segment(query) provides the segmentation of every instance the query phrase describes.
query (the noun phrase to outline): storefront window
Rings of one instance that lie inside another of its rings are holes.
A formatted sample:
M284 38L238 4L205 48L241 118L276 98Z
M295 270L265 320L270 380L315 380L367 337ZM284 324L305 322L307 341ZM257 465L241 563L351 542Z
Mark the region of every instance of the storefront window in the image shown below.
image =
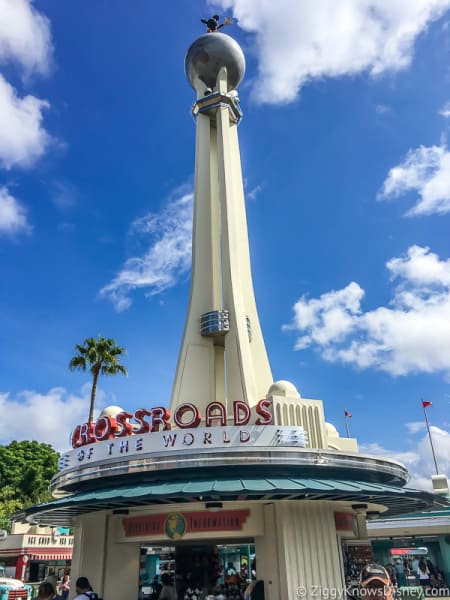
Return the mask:
M178 598L189 600L196 597L200 600L208 594L217 595L226 599L241 600L245 590L249 583L256 578L256 560L254 544L236 545L214 544L209 543L199 544L181 544L169 547L142 545L140 551L139 582L139 600L156 600L160 592L162 579L165 574L169 575L177 591Z

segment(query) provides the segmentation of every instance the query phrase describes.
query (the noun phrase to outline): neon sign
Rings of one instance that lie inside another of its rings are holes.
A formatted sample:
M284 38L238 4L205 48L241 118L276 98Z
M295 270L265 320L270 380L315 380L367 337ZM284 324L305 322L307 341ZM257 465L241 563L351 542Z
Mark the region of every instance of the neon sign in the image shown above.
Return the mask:
M94 422L84 423L75 427L71 435L71 446L75 448L102 441L155 432L172 430L172 423L179 429L191 429L199 427L204 418L197 407L191 403L186 403L177 407L172 415L170 411L163 407L155 407L151 409L140 408L133 413L122 411L114 417L104 416ZM204 420L206 428L215 425L226 426L230 419L232 425L239 427L247 425L251 418L251 408L243 401L234 401L232 415L228 414L226 407L223 403L215 401L210 403L206 406ZM262 399L256 404L255 409L256 414L255 425L270 425L274 422L271 410L272 400Z

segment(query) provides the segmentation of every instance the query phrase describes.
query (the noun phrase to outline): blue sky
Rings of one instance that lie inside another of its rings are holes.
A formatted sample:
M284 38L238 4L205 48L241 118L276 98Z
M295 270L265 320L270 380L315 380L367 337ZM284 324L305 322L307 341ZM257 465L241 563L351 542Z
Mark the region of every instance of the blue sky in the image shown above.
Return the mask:
M343 2L224 0L214 3L174 0L169 6L147 0L97 2L0 0L0 444L15 438L37 438L64 450L69 431L88 411L89 377L66 369L75 344L102 333L127 348L128 378L102 379L97 407L116 404L129 409L168 403L182 334L189 287L189 223L193 180L195 123L189 111L195 97L185 78L182 64L187 47L204 30L199 19L217 11L236 20L227 31L239 41L247 57L247 73L239 92L245 116L239 128L254 282L261 322L275 379L291 379L304 397L323 399L327 418L344 434L343 407L352 412L351 431L367 451L390 453L407 463L417 484L424 485L433 468L422 423L421 396L434 403L429 413L443 471L449 470L450 440L450 153L447 142L450 119L450 0L347 0Z

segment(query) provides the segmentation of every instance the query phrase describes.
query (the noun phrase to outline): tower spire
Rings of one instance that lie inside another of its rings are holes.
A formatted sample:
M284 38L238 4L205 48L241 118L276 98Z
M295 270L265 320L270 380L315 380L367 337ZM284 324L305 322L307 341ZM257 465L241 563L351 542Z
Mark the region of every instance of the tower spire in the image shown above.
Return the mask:
M206 34L197 39L188 50L185 63L187 76L198 95L193 110L196 120L196 148L191 288L185 328L177 366L171 401L172 411L181 404L193 402L201 409L211 402L217 401L230 404L237 400L243 401L251 407L266 395L273 381L257 311L252 280L246 216L237 127L242 115L236 89L244 75L245 61L241 48L231 37L221 33L214 35Z

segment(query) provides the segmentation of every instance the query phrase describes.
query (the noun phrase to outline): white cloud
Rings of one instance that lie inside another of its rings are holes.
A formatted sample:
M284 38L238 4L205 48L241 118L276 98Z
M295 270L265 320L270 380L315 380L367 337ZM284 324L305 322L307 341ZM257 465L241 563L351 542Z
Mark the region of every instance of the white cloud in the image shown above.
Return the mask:
M49 22L47 18L35 10L30 0L0 0L0 62L14 61L19 63L28 75L33 72L45 73L48 71L51 59L52 48Z
M14 397L7 393L0 393L0 413L2 417L0 421L0 444L7 444L13 440L34 440L45 443L50 443L57 451L65 451L70 448L69 437L72 430L77 424L86 421L89 411L91 383L87 383L82 387L80 395L71 394L63 388L59 387L52 388L45 394L41 394L35 391L21 391ZM105 403L105 394L100 389L97 393L96 410L97 414Z
M344 289L323 294L318 300L303 301L303 299L296 303L294 307L294 325L289 326L298 329L310 329L310 334L299 338L296 344L296 349L302 349L314 342L324 346L332 341L336 342L345 338L353 328L353 316L360 314L360 302L365 292L353 281Z
M30 233L32 229L27 220L26 213L24 209L21 205L8 191L7 187L0 187L0 235L3 234Z
M428 434L425 434L416 444L411 450L398 452L386 449L376 443L364 444L360 445L360 452L370 454L381 455L403 463L408 469L412 479L407 483L408 487L423 489L432 491L431 477L436 473L429 440ZM434 426L430 426L438 467L441 474L450 474L450 432Z
M379 200L397 198L411 191L418 191L419 199L413 208L408 211L407 216L442 214L450 212L450 152L445 145L428 147L422 146L416 149L409 150L403 162L390 170L381 190L378 196Z
M447 102L442 108L439 112L439 114L445 118L449 118L450 116L450 102Z
M21 97L8 81L0 74L0 167L9 169L13 166L26 167L31 166L45 151L51 138L42 126L43 110L49 107L49 103L30 95ZM30 0L0 0L0 63L14 62L21 66L26 77L36 72L43 74L48 72L51 60L52 49L50 29L48 19L37 11Z
M425 423L421 421L417 421L419 422L410 422L405 424L405 426L410 434L415 434L425 429Z
M33 164L46 150L51 138L42 126L43 110L49 107L49 103L30 95L20 98L14 88L0 75L0 166L9 169L13 166L27 167Z
M365 291L354 281L343 289L326 293L314 300L303 295L294 306L294 317L292 323L283 329L294 330L299 334L296 344L296 349L311 347L318 349L327 361L351 364L361 369L374 368L387 372L395 376L416 372L439 372L450 373L450 260L442 260L427 248L412 245L405 256L391 259L386 265L393 280L397 280L390 306L363 312L361 305Z
M127 260L123 267L113 280L100 291L100 295L109 298L115 306L116 310L121 311L127 309L131 304L130 292L138 288L146 289L148 297L157 294L175 285L179 279L189 270L191 262L192 204L193 194L183 186L174 192L165 208L159 213L150 213L134 222L131 229L131 234L150 238L149 246L142 256L135 256Z
M259 184L258 184L247 193L247 196L250 200L255 201L258 194L263 190L263 186Z
M327 0L277 0L210 0L210 4L232 10L242 29L255 34L259 68L258 76L254 84L254 92L257 100L273 104L293 101L302 87L311 80L355 74L366 71L375 76L388 71L397 71L408 66L412 59L414 42L419 34L424 31L429 23L438 18L450 7L450 0Z

